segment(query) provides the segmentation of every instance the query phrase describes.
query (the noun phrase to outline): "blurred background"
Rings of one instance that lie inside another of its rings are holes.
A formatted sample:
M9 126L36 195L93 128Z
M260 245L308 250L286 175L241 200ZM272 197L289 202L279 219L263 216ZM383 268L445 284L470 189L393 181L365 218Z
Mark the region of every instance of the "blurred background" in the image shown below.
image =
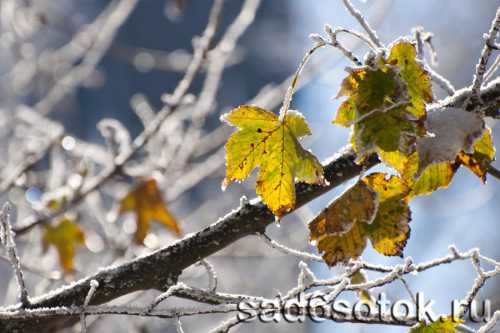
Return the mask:
M43 147L50 151L1 196L2 202L8 199L16 206L15 218L19 222L31 215L46 193L65 187L84 159L90 166L90 174L95 174L107 164L109 153L98 125L103 118L117 119L134 139L163 104L162 96L173 91L184 73L192 52L192 38L203 31L213 1L175 0L140 1L129 9L126 1L4 0L0 5L1 34L0 41L0 142L2 179L17 165ZM255 197L253 178L222 191L219 186L225 171L223 145L232 129L220 124L219 116L234 107L249 101L278 110L283 92L279 85L292 74L311 43L309 33L323 33L324 24L362 30L339 1L274 0L261 2L254 21L242 35L228 59L218 87L212 94L209 105L186 105L185 118L168 121L131 170L129 177L118 177L82 203L78 209L79 221L86 233L86 244L77 251L75 275L70 278L58 273L57 256L53 249L44 254L41 248L41 230L35 229L21 238L22 261L29 267L43 268L44 276L32 270L27 274L31 294L36 295L95 271L100 267L134 257L174 242L175 236L156 224L144 246L129 246L135 226L133 216L115 216L117 200L135 183L135 175L159 177L162 191L170 210L186 233L196 232L237 207L241 196ZM482 34L488 30L499 2L495 0L476 1L456 0L431 1L353 0L354 5L364 13L383 42L388 44L401 36L410 35L412 27L421 26L434 34L433 42L438 56L437 71L459 88L469 85L483 44ZM499 259L500 183L493 177L484 185L468 171L460 170L449 188L412 201L411 235L404 252L418 263L446 255L449 244L455 244L461 251L480 246L483 254ZM209 258L219 275L219 291L269 296L287 291L296 284L298 259L278 252L256 237L249 237ZM348 131L330 124L340 101L334 99L349 64L336 49L326 48L318 53L291 106L306 116L314 134L304 142L323 161L348 142ZM436 300L435 313L449 313L452 299L462 299L471 286L475 273L469 262L460 262L407 278L412 290ZM350 184L345 184L283 219L281 226L273 225L268 228L269 236L293 248L315 251L308 243L307 222ZM407 328L307 322L303 324L259 324L239 325L235 332L321 332L334 331L359 332L406 332ZM159 319L109 317L91 319L90 332L176 332L171 321ZM16 294L9 264L0 260L0 297L6 305L14 302ZM215 46L242 8L243 0L225 1ZM186 332L209 331L224 315L182 320ZM182 280L191 285L204 286L207 278L202 267L194 267L183 274ZM131 13L110 33L107 13L117 5ZM382 257L368 246L362 258L376 264L399 264L402 259ZM500 305L500 283L493 281L480 296ZM152 291L129 296L116 302L131 304L145 302L158 293ZM409 298L402 284L383 289L391 299ZM321 277L332 277L340 271L322 264L313 264L314 271ZM201 72L190 91L195 95L204 90L208 72ZM360 59L367 50L364 46L348 38L342 39ZM53 129L43 121L64 126L64 135L53 143ZM500 133L496 122L490 122L496 146L500 148ZM87 27L92 27L73 45L65 46ZM92 53L85 51L90 45L101 46ZM437 97L445 96L439 88L433 87ZM44 114L41 121L31 113ZM80 70L67 76L72 67ZM197 107L202 116L194 117Z

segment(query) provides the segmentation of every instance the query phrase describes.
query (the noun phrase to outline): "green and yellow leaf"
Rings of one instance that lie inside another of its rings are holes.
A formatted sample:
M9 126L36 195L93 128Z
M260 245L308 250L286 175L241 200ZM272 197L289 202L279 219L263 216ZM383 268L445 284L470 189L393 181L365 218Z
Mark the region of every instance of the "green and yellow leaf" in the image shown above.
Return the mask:
M339 92L336 97L349 97L341 105L337 111L337 115L333 123L346 127L353 125L359 118L365 116L376 109L382 109L391 105L396 98L399 91L394 71L386 67L374 70L367 68L360 68L351 70L349 74L343 81Z
M426 132L424 122L426 115L425 104L432 101L432 93L429 75L417 60L415 48L410 42L401 41L392 46L388 59L381 59L376 68L364 67L351 70L349 74L343 81L337 97L348 97L338 109L334 123L346 127L353 126L351 137L351 143L361 162L371 152L402 152L407 155L414 151L417 138L424 136Z
M416 51L414 46L412 43L405 41L401 41L392 46L388 59L388 63L398 67L400 76L407 86L407 92L411 104L405 109L416 117L416 120L426 116L425 104L432 102L433 97L431 84L429 75L417 61L416 58Z
M311 133L306 121L300 113L293 111L289 111L282 121L272 112L253 106L241 106L224 115L223 119L231 125L237 127L238 131L232 134L225 146L227 163L225 179L223 183L223 188L235 181L242 181L247 178L254 169L259 167L256 183L256 191L266 205L278 218L295 207L295 181L301 181L313 184L324 184L324 179L322 166L315 156L300 145L298 139Z
M74 258L76 254L76 249L84 245L85 239L84 231L75 223L74 218L66 217L56 222L54 225L49 224L44 227L42 238L43 251L46 252L50 246L54 246L56 248L59 258L60 265L65 273L72 273L74 270Z
M168 210L160 191L158 189L156 180L152 179L147 179L142 181L138 186L133 189L120 201L119 214L128 212L132 212L136 214L137 222L137 226L134 239L137 244L142 244L149 231L151 220L164 225L178 236L181 235L181 231L175 219Z

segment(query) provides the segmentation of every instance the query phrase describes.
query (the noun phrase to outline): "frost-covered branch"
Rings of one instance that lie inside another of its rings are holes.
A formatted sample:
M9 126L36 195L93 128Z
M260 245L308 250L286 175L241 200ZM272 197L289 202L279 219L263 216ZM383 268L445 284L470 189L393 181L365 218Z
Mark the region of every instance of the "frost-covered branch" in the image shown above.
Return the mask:
M492 47L495 43L500 27L500 8L498 8L495 17L492 22L488 33L484 35L485 40L485 44L482 50L478 64L476 66L475 72L472 84L472 99L480 98L479 94L481 86L483 83L484 75L486 71L486 67L490 56L494 47Z
M28 297L28 293L25 282L24 275L20 262L18 254L10 221L10 212L11 208L9 203L5 203L2 208L2 210L0 213L0 243L2 243L6 249L10 262L15 274L16 280L18 286L19 298L21 304L21 308L29 307L30 303Z

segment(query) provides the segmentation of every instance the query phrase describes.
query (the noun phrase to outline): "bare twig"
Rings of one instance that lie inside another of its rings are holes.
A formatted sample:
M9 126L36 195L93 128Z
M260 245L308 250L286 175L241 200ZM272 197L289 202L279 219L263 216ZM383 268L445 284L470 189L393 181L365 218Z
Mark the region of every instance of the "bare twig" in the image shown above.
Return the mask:
M90 287L82 308L83 310L81 314L80 315L81 331L82 333L86 333L87 331L87 327L85 317L85 309L89 304L97 288L99 287L99 283L95 280L91 280L90 283Z
M485 44L481 53L479 61L476 68L472 84L472 99L476 99L480 97L479 94L481 86L483 82L484 75L489 58L492 52L492 46L494 43L497 36L500 25L500 7L499 7L493 20L490 28L487 34L485 34Z
M158 132L169 113L174 111L180 104L184 95L186 94L194 79L195 75L202 65L207 49L218 25L220 13L222 8L223 0L216 0L211 10L209 21L194 53L192 64L168 101L168 104L155 118L133 142L130 151L117 157L112 166L106 169L98 176L83 185L81 190L74 196L73 200L59 209L47 215L33 216L29 216L16 231L19 234L25 233L38 224L44 223L49 220L62 214L77 204L89 194L96 190L119 172L124 165L140 150L144 147L149 140Z
M28 292L25 284L24 275L21 266L11 226L10 219L10 212L11 208L9 203L5 203L2 208L0 215L0 222L1 226L0 231L0 237L1 243L5 246L10 262L15 273L19 293L19 297L21 304L22 308L28 307L30 303L28 296Z
M354 18L357 20L367 33L370 39L373 43L375 45L379 48L383 48L383 46L378 37L375 31L372 29L367 21L358 10L354 7L350 1L351 0L343 0L344 5Z

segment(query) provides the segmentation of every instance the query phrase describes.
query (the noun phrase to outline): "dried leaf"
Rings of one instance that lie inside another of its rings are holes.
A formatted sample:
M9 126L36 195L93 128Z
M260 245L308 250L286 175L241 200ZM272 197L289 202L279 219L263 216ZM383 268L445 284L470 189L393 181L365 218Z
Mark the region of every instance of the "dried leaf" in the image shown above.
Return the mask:
M156 180L152 179L147 179L143 181L126 195L120 202L119 213L134 212L137 218L137 228L134 237L135 242L138 244L142 244L149 230L151 221L155 221L164 225L174 232L177 236L181 235L181 231L175 219L168 210L161 194L157 186Z
M75 223L74 219L69 217L65 217L54 225L45 225L42 238L43 252L47 251L48 247L51 245L55 247L59 256L59 262L65 273L70 273L74 271L74 260L76 248L83 246L85 239L84 231Z
M311 134L309 127L300 113L289 110L282 123L274 113L254 106L241 106L223 116L223 120L240 129L233 133L226 144L226 158L227 162L226 175L223 185L224 188L234 181L241 181L248 177L255 167L260 167L256 183L256 190L270 210L279 218L295 207L295 181L303 181L308 183L323 184L324 180L322 167L317 158L299 144L298 138Z
M371 189L368 185L361 181L359 181L327 206L309 225L311 234L311 238L316 239L326 233L339 235L344 234L350 230L353 224L359 222L372 223L378 208L378 197L376 192Z
M310 224L310 240L317 243L317 246L327 264L333 266L339 263L358 258L366 247L366 238L370 239L375 250L382 254L391 256L401 255L410 232L409 223L411 218L407 200L410 190L403 180L396 176L392 176L387 179L384 173L374 173L365 177L352 188L344 193L341 197L333 201L330 207L336 208L327 214L323 212ZM338 215L359 217L356 221L351 223L350 228L347 232L339 233L339 222L344 218ZM364 188L365 185L373 192L377 192L375 196L357 194L360 201L354 205L350 204L350 197L353 197L353 192L368 193ZM378 207L375 212L371 213L374 206Z

